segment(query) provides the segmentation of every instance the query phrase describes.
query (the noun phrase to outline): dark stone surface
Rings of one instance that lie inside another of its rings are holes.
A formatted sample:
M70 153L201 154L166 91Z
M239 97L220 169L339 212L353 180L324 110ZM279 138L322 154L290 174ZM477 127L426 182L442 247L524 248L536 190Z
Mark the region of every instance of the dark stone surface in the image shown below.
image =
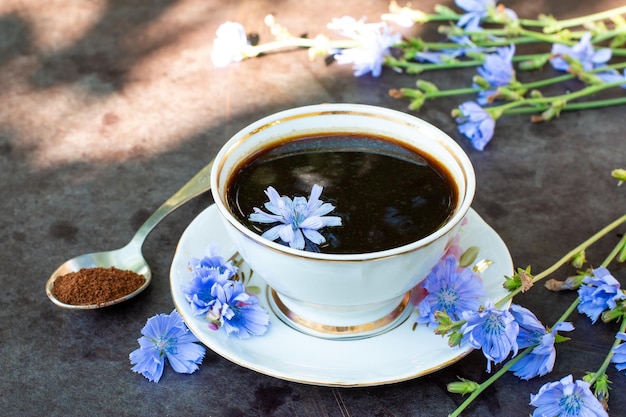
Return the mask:
M0 408L6 416L377 416L447 416L464 398L446 392L445 385L458 377L486 380L485 359L476 351L452 366L422 378L386 386L343 389L289 383L238 366L209 351L199 372L182 376L168 368L158 385L130 371L128 359L147 317L173 310L169 287L169 268L179 237L191 220L213 201L205 194L175 212L158 226L144 244L144 253L153 270L153 283L144 293L127 303L96 311L65 311L47 300L43 284L61 262L78 254L124 246L144 219L213 157L221 145L240 128L270 113L295 106L325 102L367 103L407 111L406 102L388 97L388 89L414 85L415 77L385 70L381 78L354 78L349 66L325 65L323 58L310 62L305 51L278 53L219 69L210 64L211 44L218 24L236 20L266 41L271 38L262 18L269 12L295 33L318 34L332 18L347 15L376 21L388 9L386 0L301 1L80 1L62 0L43 5L34 0L0 2L0 242L0 323ZM609 176L611 169L625 166L624 107L563 114L548 124L531 124L526 116L510 116L498 122L495 138L485 152L476 152L458 132L449 113L457 98L429 102L417 115L445 130L465 148L475 165L479 189L473 206L508 244L515 265L541 271L583 240L623 213L626 197ZM540 386L570 373L577 379L600 366L618 328L616 324L591 323L587 318L573 314L572 341L559 345L554 373L524 383L508 374L483 394L464 414L470 416L529 415L529 398ZM562 19L617 6L621 1L574 2L505 2L522 16L533 17L544 11ZM575 298L575 294L550 293L538 287L515 299L550 325ZM613 389L610 402L612 415L626 415L625 376L609 366ZM468 85L474 70L423 74L424 78L447 88ZM587 253L591 263L597 266L624 231L623 226ZM626 269L621 265L612 271L624 283ZM432 10L435 1L419 2L423 10ZM560 279L573 272L568 268L555 274ZM526 80L543 75L523 73L519 78ZM419 28L405 32L419 35Z

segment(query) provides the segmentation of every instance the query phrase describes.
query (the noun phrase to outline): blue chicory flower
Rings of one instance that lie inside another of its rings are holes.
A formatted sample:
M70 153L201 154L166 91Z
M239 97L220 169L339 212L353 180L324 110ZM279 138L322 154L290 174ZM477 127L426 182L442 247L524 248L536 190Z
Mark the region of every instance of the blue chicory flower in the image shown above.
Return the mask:
M467 12L458 20L457 25L470 32L482 31L480 24L482 19L489 16L490 10L496 9L497 0L455 0L455 4L460 8ZM513 10L506 8L503 10L509 19L517 20L517 16Z
M487 372L491 372L491 362L497 364L506 359L511 351L515 356L518 350L517 337L519 330L519 325L514 319L513 315L507 310L500 310L495 308L492 302L488 302L485 307L477 311L466 311L462 313L462 318L467 321L460 330L463 336L462 341L467 341L474 349L482 349L483 354L487 359Z
M216 38L213 43L213 48L211 54L211 58L214 65L218 67L223 67L231 63L241 61L245 56L245 51L250 45L244 28L240 23L232 22L227 22L219 26L216 32Z
M151 381L158 382L162 375L166 359L175 371L181 373L193 373L198 367L205 355L205 348L198 344L199 340L188 329L178 312L174 310L170 315L160 314L149 318L141 331L142 335L138 340L140 347L129 354L129 358L134 372L140 373Z
M228 281L222 285L218 284L212 287L212 294L215 299L208 314L208 317L212 324L212 328L216 329L223 326L228 335L233 334L237 335L241 339L245 339L251 336L260 336L264 334L269 326L269 316L266 310L260 306L256 297L246 293L244 285L237 281Z
M518 348L523 349L531 346L535 346L531 352L522 358L510 368L514 375L526 380L533 378L537 376L542 376L552 371L556 359L555 336L557 331L570 331L575 328L570 322L563 322L557 323L549 333L533 313L529 310L516 304L512 304L509 310L515 319L519 326L519 332L517 338Z
M611 69L604 72L598 73L596 74L600 79L606 83L610 83L623 81L625 83L619 86L622 88L626 88L626 68L621 75L617 70Z
M454 320L459 320L463 311L476 311L480 306L480 298L486 295L480 278L476 276L470 268L459 268L457 259L453 256L448 256L439 262L428 275L421 285L428 293L418 306L419 317L415 321L435 326L439 325L433 313L440 311L445 313Z
M551 55L550 62L554 69L561 71L568 71L571 65L562 57L566 55L580 62L584 70L588 71L594 68L602 66L611 59L612 52L610 48L603 48L595 50L591 42L591 33L587 32L581 37L578 43L572 46L561 44L553 44L551 51Z
M626 299L626 294L620 290L620 283L610 273L606 268L602 267L593 270L593 275L585 277L582 285L578 288L578 293L580 300L578 307L578 311L587 315L595 323L596 321L605 310L609 310L615 308L618 300Z
M610 361L615 364L617 370L620 371L626 369L626 333L622 332L618 332L616 336L617 339L622 340L620 344L616 346L612 349L613 356Z
M274 241L279 238L284 242L288 243L290 247L302 250L305 246L305 238L318 245L324 243L325 239L317 230L327 226L341 226L341 218L337 216L324 216L336 208L331 204L322 202L319 198L324 187L314 184L308 201L303 197L295 197L293 200L285 196L281 197L277 191L271 186L265 192L269 199L264 206L270 213L266 213L255 207L254 212L249 217L250 221L264 223L282 223L264 232L261 237Z
M335 18L328 25L329 29L338 31L341 35L355 40L359 42L359 46L355 48L350 48L344 49L334 54L334 59L340 64L353 64L354 71L354 75L358 77L371 71L372 77L379 77L382 71L382 65L384 58L390 54L390 47L401 42L401 34L397 33L392 33L389 25L385 22L366 24L363 19L358 21L350 16L345 16L342 18Z
M478 74L493 87L507 86L515 81L515 72L512 61L515 54L515 45L508 47L503 47L497 48L496 52L487 55L482 66L477 69ZM488 97L494 94L496 90L486 90L479 93L478 103L484 105L488 103Z
M482 151L492 138L494 133L495 125L495 120L489 112L473 101L468 101L461 104L458 108L461 114L456 120L459 132L468 138L475 149Z
M193 315L203 315L209 311L215 299L212 293L212 289L215 284L222 285L236 274L238 268L233 265L231 261L226 262L220 255L216 245L209 246L209 255L199 259L193 257L190 261L190 266L192 274L192 278L188 285L183 287L182 290L192 309Z
M559 381L548 383L542 386L536 395L531 394L531 399L530 404L537 407L533 414L533 417L551 416L574 417L608 417L608 413L604 409L602 405L591 391L589 383L581 380L573 381L572 375L568 375Z

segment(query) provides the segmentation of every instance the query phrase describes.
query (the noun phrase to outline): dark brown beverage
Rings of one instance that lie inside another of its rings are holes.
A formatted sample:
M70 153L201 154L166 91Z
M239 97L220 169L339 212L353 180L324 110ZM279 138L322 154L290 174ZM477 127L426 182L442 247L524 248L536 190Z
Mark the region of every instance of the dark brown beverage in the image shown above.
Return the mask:
M308 197L314 184L324 186L320 199L335 205L335 210L327 215L342 217L342 226L324 228L320 231L327 241L318 248L322 253L353 254L380 251L397 247L419 240L436 230L450 218L456 204L458 191L451 175L439 163L420 154L415 150L390 139L371 136L347 134L329 134L321 136L292 138L256 153L243 162L228 181L226 195L229 208L242 224L260 234L274 225L251 222L248 218L256 206L262 209L268 198L264 191L271 185L282 195L293 199L297 196Z

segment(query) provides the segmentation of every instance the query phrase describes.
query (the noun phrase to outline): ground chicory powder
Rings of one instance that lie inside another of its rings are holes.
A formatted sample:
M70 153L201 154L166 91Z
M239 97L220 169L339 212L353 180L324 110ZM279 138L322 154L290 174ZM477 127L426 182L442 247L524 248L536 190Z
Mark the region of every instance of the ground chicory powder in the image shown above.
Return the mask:
M108 268L98 267L86 268L60 276L55 280L52 292L57 299L65 304L76 305L88 305L103 304L131 293L145 283L145 277L142 275L129 270L123 270L112 267Z

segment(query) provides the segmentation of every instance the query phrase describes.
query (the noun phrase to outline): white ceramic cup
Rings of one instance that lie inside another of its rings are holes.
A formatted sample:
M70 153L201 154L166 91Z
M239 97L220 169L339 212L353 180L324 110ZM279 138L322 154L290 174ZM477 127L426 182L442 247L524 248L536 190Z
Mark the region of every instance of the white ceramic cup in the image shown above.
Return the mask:
M450 246L472 202L475 191L475 175L469 158L453 139L436 127L418 118L401 112L373 106L350 104L321 104L292 109L274 114L257 121L235 134L222 148L217 155L213 166L211 182L213 198L230 236L243 259L269 285L268 300L276 315L296 329L317 336L329 338L354 338L367 337L390 329L402 322L411 313L410 290L423 280ZM240 163L255 152L291 137L330 133L356 133L392 138L418 150L436 160L448 171L456 184L458 199L451 217L444 225L430 235L407 245L383 251L358 254L332 254L316 253L299 250L263 238L239 222L228 207L226 197L226 185Z

